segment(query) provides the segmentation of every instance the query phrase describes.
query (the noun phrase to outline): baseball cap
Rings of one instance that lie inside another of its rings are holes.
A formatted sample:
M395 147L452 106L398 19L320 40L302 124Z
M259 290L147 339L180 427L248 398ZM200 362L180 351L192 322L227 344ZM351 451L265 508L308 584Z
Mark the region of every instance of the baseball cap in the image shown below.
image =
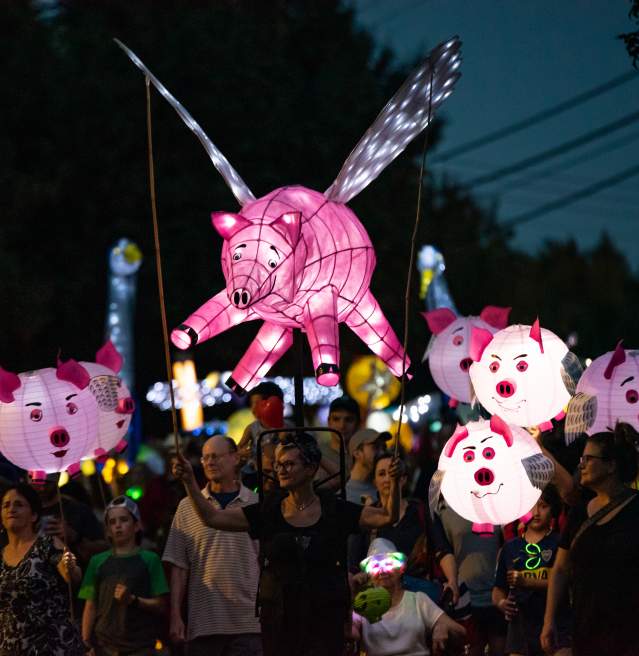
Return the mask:
M349 442L348 447L349 453L352 457L354 452L360 445L372 443L379 441L386 441L390 436L390 434L386 432L379 432L373 429L367 428L363 428L354 433Z
M127 496L122 495L115 498L109 503L105 509L104 520L106 523L109 510L122 507L129 511L134 518L138 521L141 521L140 511L137 504Z

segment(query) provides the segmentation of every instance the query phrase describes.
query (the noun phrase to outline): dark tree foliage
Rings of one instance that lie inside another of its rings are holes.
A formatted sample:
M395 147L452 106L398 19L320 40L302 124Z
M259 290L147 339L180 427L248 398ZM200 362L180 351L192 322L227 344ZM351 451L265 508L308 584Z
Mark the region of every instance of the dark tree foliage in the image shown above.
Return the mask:
M55 21L39 22L27 3L6 3L0 11L0 82L5 95L0 107L0 308L0 366L17 372L52 365L59 346L65 355L90 360L103 338L108 249L122 235L137 241L147 258L140 272L136 333L138 393L165 376L153 253L148 184L144 78L112 41L116 36L135 50L199 122L258 196L284 184L298 183L323 191L332 182L346 156L406 75L387 51L376 54L370 35L356 27L350 10L336 0L252 2L226 1L181 3L174 0L113 0L109 2L68 1ZM591 254L582 255L573 244L549 244L539 257L514 250L491 210L482 209L467 192L451 184L435 185L426 175L419 243L435 243L447 257L449 282L459 308L475 314L486 304L513 305L513 319L529 323L539 313L544 323L562 335L578 330L585 356L611 349L617 337L637 338L636 317L625 310L638 304L637 282L621 256L607 239ZM210 226L211 210L237 210L237 203L193 135L158 94L153 93L153 122L158 201L169 326L177 325L224 284L219 261L221 239ZM370 232L379 260L372 287L395 329L401 336L409 241L416 210L419 166L423 140L419 139L350 204ZM199 373L233 368L260 325L252 321L196 348ZM428 336L414 282L409 347L417 374L408 395L426 390L427 378L420 361ZM342 330L343 368L366 348L346 329ZM279 373L293 373L294 359L291 353L276 366ZM436 124L429 139L434 146L446 125Z
M633 66L637 68L639 61L639 28L638 30L631 32L620 34L619 37L625 44L627 51L633 62ZM639 27L639 0L630 0L631 6L629 12L629 16Z

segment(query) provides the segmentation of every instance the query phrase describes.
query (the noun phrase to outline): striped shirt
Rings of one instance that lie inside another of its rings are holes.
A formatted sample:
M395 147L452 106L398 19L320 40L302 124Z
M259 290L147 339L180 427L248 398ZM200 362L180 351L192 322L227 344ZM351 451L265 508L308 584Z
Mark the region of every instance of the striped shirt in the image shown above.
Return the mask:
M198 637L219 634L260 633L259 621L255 615L257 587L259 578L258 542L250 538L247 533L223 531L206 527L199 518L189 497L180 502L171 526L163 556L163 560L188 571L188 601L187 640L192 640ZM238 495L226 508L246 506L258 502L258 496L242 485ZM201 492L217 509L221 508L206 486Z

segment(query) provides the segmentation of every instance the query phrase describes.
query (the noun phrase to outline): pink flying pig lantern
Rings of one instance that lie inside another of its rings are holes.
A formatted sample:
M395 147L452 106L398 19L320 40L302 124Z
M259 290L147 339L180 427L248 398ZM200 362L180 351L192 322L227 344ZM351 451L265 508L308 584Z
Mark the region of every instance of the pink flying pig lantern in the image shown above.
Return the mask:
M429 503L432 512L436 512L441 494L452 509L460 515L473 523L473 531L479 533L491 533L493 525L503 525L526 515L536 503L543 489L552 479L554 468L552 461L544 456L534 439L523 429L507 424L496 415L489 420L482 420L459 426L444 447L439 459L438 469L432 478L429 490Z
M596 358L585 370L577 386L575 395L568 405L565 427L565 438L567 445L583 433L590 435L600 432L613 431L617 422L628 423L639 431L639 350L624 350L620 341L615 350Z
M424 356L428 361L431 374L437 387L450 397L449 406L456 407L458 402L471 403L471 386L468 372L472 361L470 357L470 335L472 327L480 328L492 334L508 325L509 308L486 306L478 316L458 317L448 308L440 308L422 313L433 335Z
M257 200L238 174L197 123L130 49L120 45L200 140L240 204L240 212L213 212L213 226L224 239L221 262L227 285L172 332L171 340L178 348L187 349L246 321L260 319L264 321L255 339L233 371L226 384L240 395L255 386L292 344L292 329L299 328L306 332L318 383L333 386L339 381L339 350L338 323L345 323L399 377L410 362L369 287L376 259L368 234L354 213L345 204L380 174L428 124L434 110L452 93L461 61L459 40L454 38L434 49L420 67L415 70L379 115L346 160L334 183L322 194L298 185L280 188Z
M470 358L474 359L469 372L476 398L489 413L499 416L509 423L522 427L538 426L542 430L552 429L551 419L561 419L564 415L564 410L573 394L582 370L580 362L561 339L549 330L540 327L537 319L533 325L511 325L493 335L488 331L478 328L471 328Z
M29 471L32 480L37 483L43 481L47 473L66 471L72 477L79 473L81 460L90 456L97 432L98 412L96 401L89 388L90 376L87 370L77 362L70 360L55 368L48 368L22 373L18 375L0 369L0 451L15 465Z

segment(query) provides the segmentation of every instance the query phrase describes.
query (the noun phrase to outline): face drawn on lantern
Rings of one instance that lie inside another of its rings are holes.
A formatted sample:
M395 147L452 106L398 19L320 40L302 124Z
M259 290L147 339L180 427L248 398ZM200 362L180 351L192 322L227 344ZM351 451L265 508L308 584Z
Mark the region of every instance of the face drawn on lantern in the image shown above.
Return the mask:
M399 377L411 363L369 287L375 264L374 251L366 230L346 204L380 174L432 120L433 112L452 92L459 74L461 42L455 37L434 49L391 99L349 155L332 185L323 194L300 186L282 187L257 200L250 189L189 113L152 74L134 53L121 43L117 43L171 105L199 139L241 205L240 213L213 213L213 224L223 238L222 265L227 285L172 332L171 339L178 348L187 349L244 322L257 319L265 320L257 335L225 384L240 395L253 388L293 343L292 330L300 327L307 335L317 381L324 385L336 385L339 380L339 323L344 323Z
M471 356L474 360L469 372L476 398L486 410L501 417L509 423L523 427L539 426L543 431L552 428L550 420L563 418L565 407L573 394L581 372L581 366L578 359L568 348L561 339L549 330L540 328L538 320L532 326L522 325L512 325L492 335L480 329L472 329L471 340Z
M494 415L490 421L483 420L459 426L444 447L439 459L438 470L433 477L429 491L429 502L432 512L436 511L440 493L448 505L460 515L477 525L496 524L506 524L526 514L536 503L543 489L552 477L554 469L551 461L544 456L534 439L524 430L515 426L510 426Z
M615 350L598 357L586 368L577 385L575 396L570 401L566 415L565 432L566 443L569 444L581 434L591 435L598 432L613 431L617 421L627 423L639 431L639 350L624 350L620 341Z
M14 464L29 471L35 482L44 480L45 473L67 471L72 477L80 472L80 461L90 455L97 431L97 404L89 388L89 373L80 365L71 359L55 368L46 368L17 375L2 371L0 377L0 450Z
M458 402L471 403L472 391L468 372L472 361L470 357L470 336L472 327L480 328L492 334L507 326L510 309L487 305L478 316L458 317L448 308L442 308L422 313L433 335L431 339L424 357L428 362L432 377L438 388L450 397L449 406L455 408Z

